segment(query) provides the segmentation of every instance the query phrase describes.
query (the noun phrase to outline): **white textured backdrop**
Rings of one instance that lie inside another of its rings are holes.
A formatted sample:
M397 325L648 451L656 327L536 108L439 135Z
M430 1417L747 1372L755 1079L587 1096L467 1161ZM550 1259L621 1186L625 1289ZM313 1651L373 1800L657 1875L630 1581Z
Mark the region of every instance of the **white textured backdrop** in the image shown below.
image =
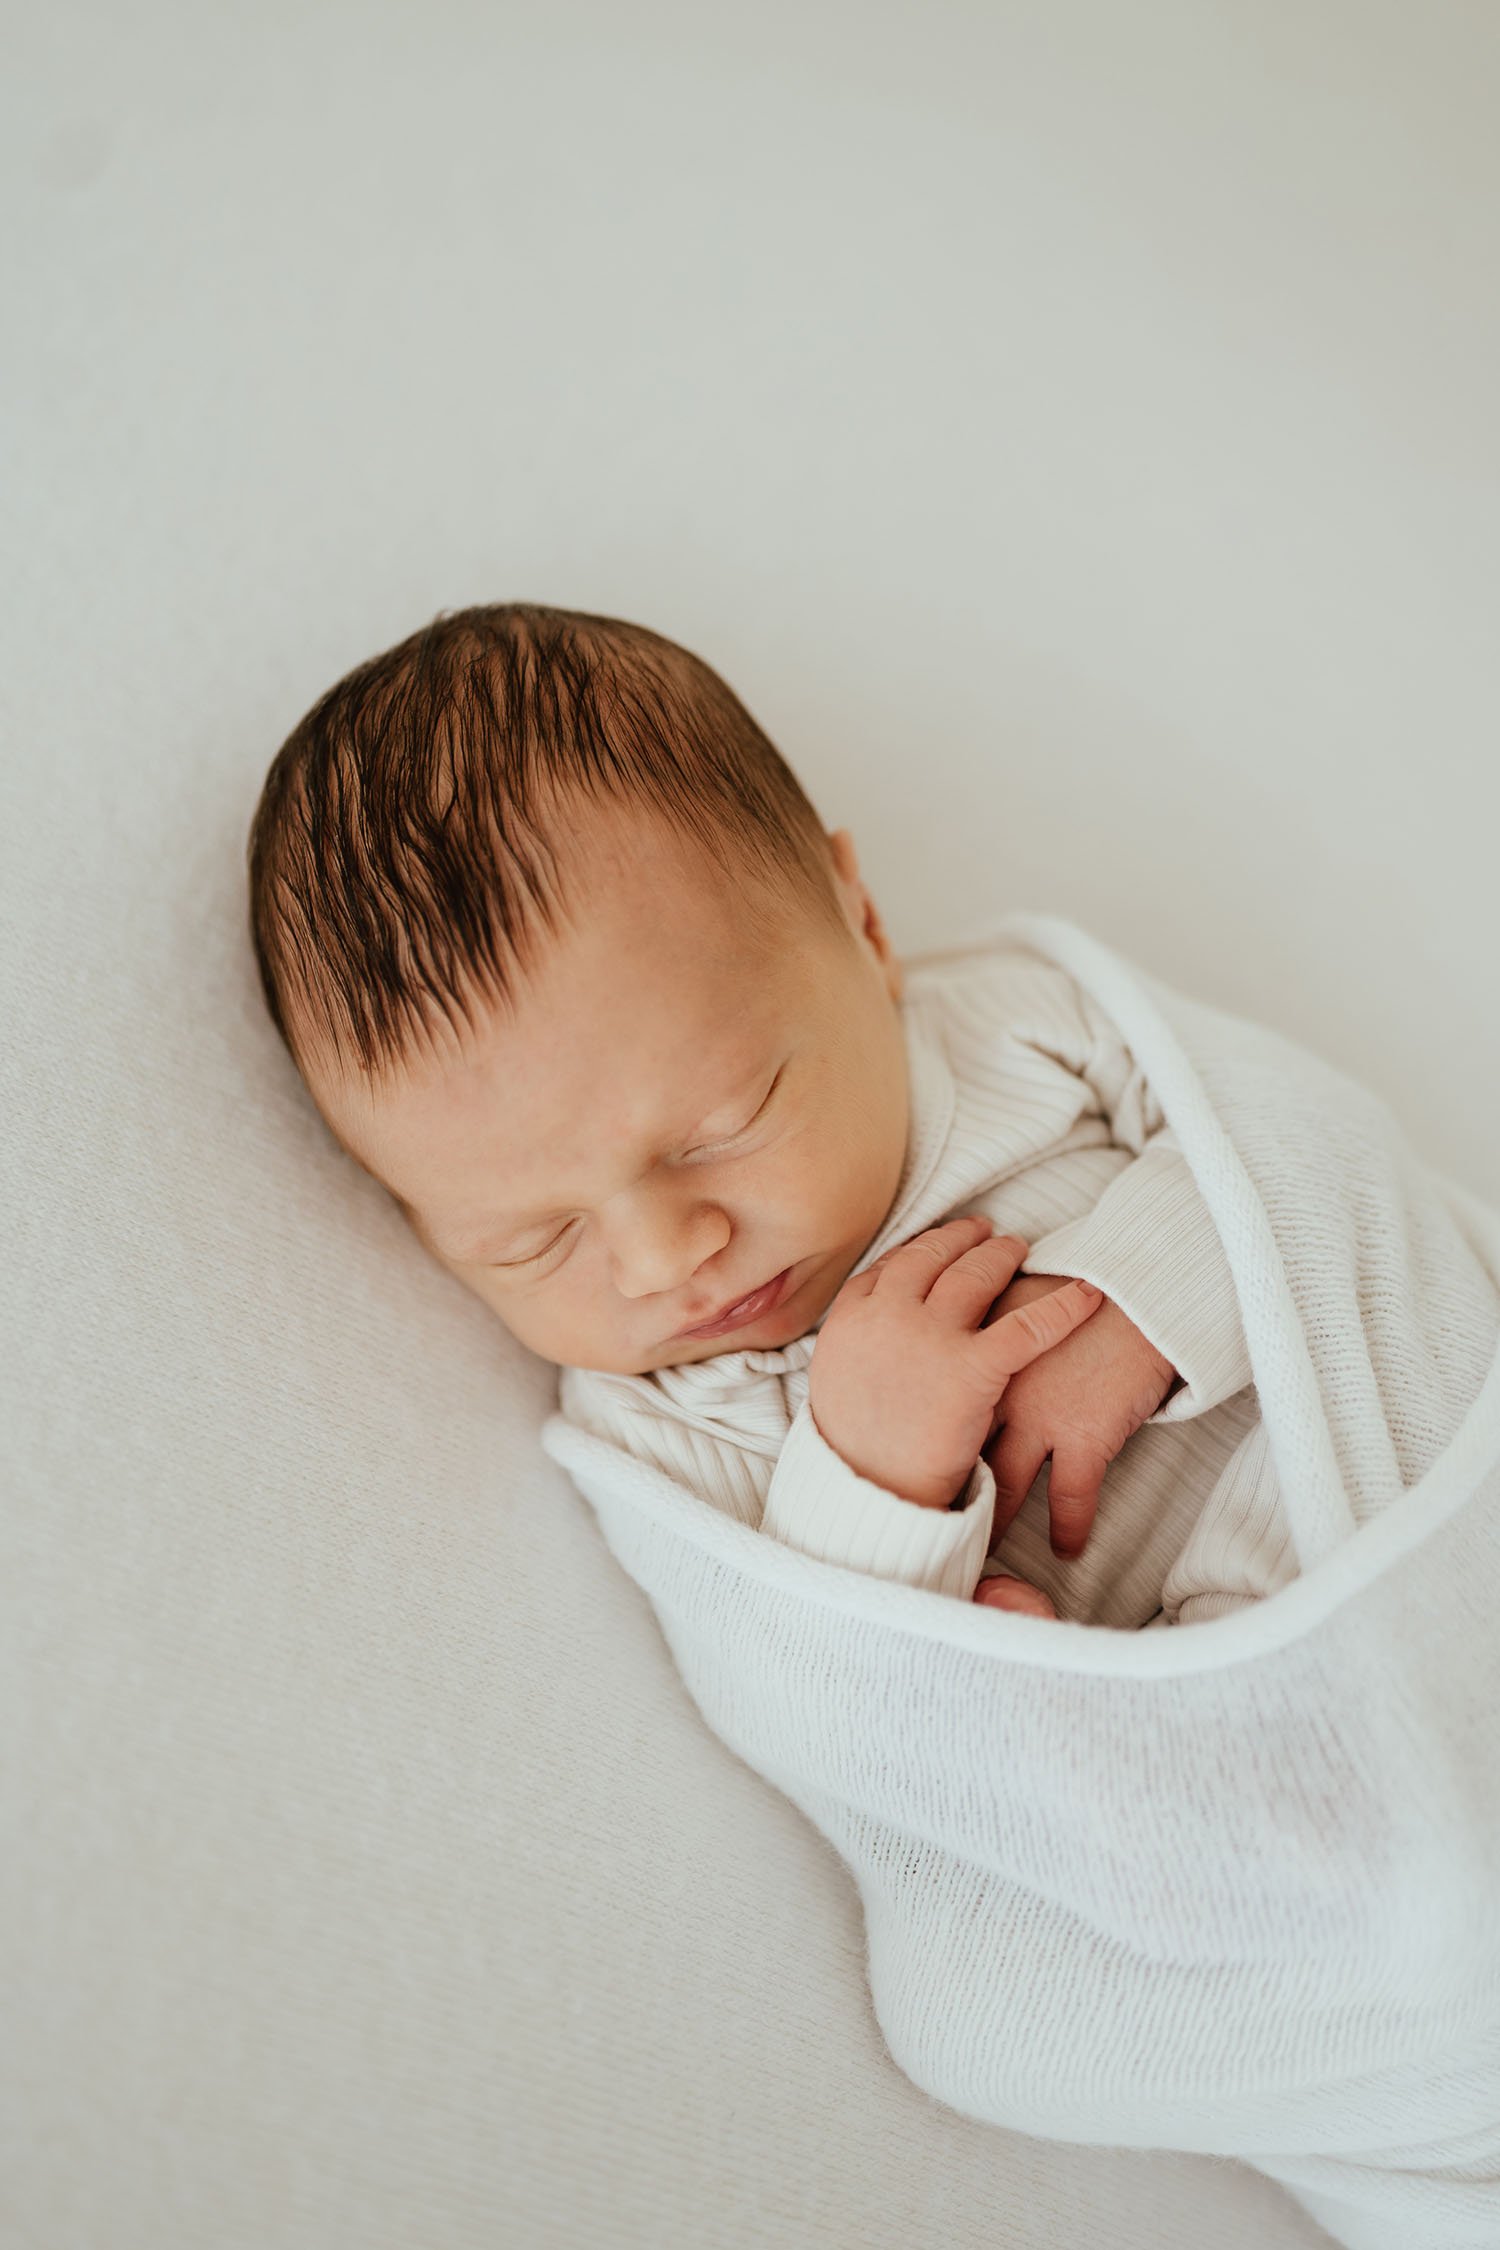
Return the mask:
M7 1985L0 2211L16 2250L468 2250L647 2246L1311 2245L1318 2235L1273 2189L1231 2166L1026 2143L940 2112L894 2071L868 2015L857 1899L823 1841L701 1727L645 1606L534 1439L552 1379L422 1255L316 1121L263 1016L244 935L243 836L265 766L288 727L336 675L446 607L517 597L639 618L719 667L798 768L829 824L848 825L901 948L956 943L1019 904L1066 913L1186 990L1289 1030L1390 1097L1433 1162L1500 1196L1496 681L1500 18L1487 8L1254 0L876 5L201 6L14 8L4 28L3 581L4 1305Z

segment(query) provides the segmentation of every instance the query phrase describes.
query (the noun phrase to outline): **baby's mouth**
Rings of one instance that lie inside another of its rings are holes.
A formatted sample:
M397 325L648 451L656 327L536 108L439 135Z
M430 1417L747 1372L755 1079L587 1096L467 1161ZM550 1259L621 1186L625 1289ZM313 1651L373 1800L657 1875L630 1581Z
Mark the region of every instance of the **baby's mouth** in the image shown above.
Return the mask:
M679 1332L669 1342L710 1337L751 1323L767 1314L783 1299L793 1268L787 1268L705 1322Z

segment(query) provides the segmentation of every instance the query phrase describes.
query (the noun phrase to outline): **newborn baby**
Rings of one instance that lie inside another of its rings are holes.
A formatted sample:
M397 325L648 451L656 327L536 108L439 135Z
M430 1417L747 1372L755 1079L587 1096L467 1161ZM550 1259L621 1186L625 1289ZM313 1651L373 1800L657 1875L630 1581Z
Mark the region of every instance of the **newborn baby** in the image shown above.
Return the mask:
M298 725L271 767L250 837L251 929L269 1009L324 1118L345 1150L389 1191L422 1244L529 1348L562 1367L561 1411L763 1531L825 1560L1011 1608L1133 1628L1209 1617L1271 1591L1291 1570L1222 1247L1148 1085L1105 1015L1066 973L1020 949L984 948L903 972L844 829L827 832L789 768L722 680L690 653L640 626L532 605L505 604L448 615L340 681Z

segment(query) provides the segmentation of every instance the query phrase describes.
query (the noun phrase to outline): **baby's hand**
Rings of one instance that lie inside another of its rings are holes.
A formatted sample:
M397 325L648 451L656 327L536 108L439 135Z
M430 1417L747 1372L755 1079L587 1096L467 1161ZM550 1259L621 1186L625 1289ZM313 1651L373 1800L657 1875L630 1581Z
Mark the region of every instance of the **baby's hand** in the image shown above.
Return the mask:
M982 1448L995 1476L997 1494L991 1548L1008 1528L1050 1452L1049 1507L1051 1547L1057 1556L1076 1557L1084 1548L1095 1517L1104 1471L1128 1438L1155 1412L1176 1380L1176 1370L1107 1296L1087 1326L1065 1336L1056 1348L1016 1373L997 1412L998 1433ZM1018 1275L1006 1288L996 1309L997 1320L1027 1305L1033 1310L1075 1285L1053 1275Z
M809 1406L822 1437L857 1473L920 1505L943 1509L960 1493L997 1421L996 1406L1014 1375L1080 1327L1103 1301L1100 1292L1076 1281L1052 1286L1041 1300L981 1324L1023 1259L1027 1245L1012 1236L990 1238L991 1220L974 1214L926 1231L887 1252L841 1287L817 1337L809 1367Z

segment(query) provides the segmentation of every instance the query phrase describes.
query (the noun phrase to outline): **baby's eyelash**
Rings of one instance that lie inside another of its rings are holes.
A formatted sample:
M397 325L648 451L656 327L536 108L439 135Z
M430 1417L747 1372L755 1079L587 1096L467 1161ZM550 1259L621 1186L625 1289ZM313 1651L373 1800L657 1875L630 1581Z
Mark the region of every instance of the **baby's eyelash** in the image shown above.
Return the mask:
M761 1119L775 1094L783 1073L779 1070L761 1104L750 1120L733 1134L715 1142L700 1144L698 1148L684 1152L690 1155L711 1152L731 1146L737 1141L745 1137Z
M536 1265L544 1260L566 1239L569 1229L566 1225L543 1249L519 1259L491 1262L496 1270L511 1270Z

